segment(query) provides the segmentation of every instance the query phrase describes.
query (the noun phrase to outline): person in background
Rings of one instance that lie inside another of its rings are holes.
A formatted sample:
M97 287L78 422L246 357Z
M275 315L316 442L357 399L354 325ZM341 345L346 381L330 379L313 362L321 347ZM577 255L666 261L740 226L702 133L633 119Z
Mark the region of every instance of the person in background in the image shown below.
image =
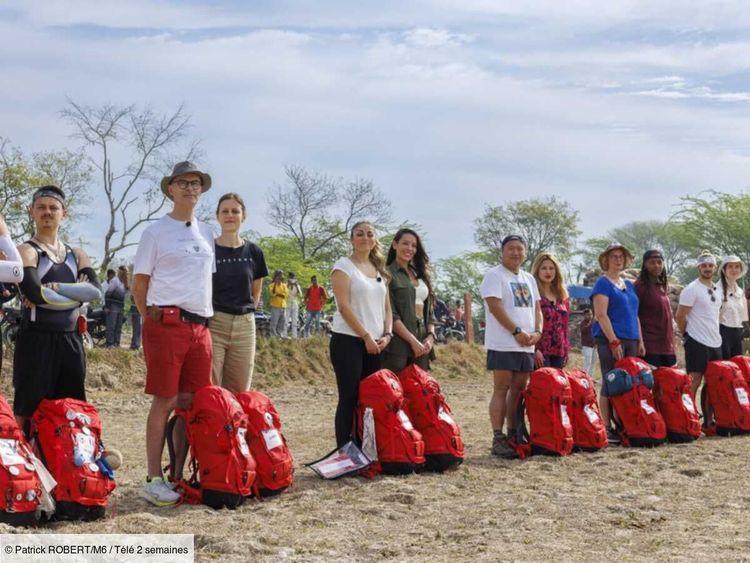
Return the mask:
M283 272L280 270L275 270L271 285L269 286L270 302L270 335L285 338L287 333L286 330L286 320L285 316L288 291L286 283L284 283Z
M304 300L306 311L306 319L304 327L304 336L309 337L311 329L314 323L314 329L316 334L319 332L322 312L323 307L329 298L325 289L323 286L318 285L318 281L317 276L311 276L311 286L306 289Z
M106 277L105 281L101 283L102 290L105 295L110 282L116 277L116 270L109 268L111 269L107 269L105 276ZM106 304L104 309L106 313Z
M434 346L436 339L434 328L435 321L432 308L434 298L429 269L429 258L417 233L410 228L402 228L395 235L387 256L386 263L391 276L389 287L389 293L392 310L394 335L389 344L383 352L383 367L396 373L413 363L425 370L429 370L430 360L434 358Z
M722 293L722 303L720 311L719 324L721 339L722 359L727 360L742 353L742 343L744 328L743 323L748 322L748 311L743 291L737 282L747 274L746 264L735 254L724 258L721 265L719 287Z
M126 266L119 266L116 276L109 279L106 289L104 293L105 299L106 323L106 348L120 348L122 326L124 321L124 314L126 294L130 292L130 287L127 268Z
M212 376L213 384L221 386L235 393L249 390L254 369L256 342L255 308L262 290L263 280L268 274L263 252L258 246L240 237L240 229L246 217L246 209L243 199L237 193L226 193L219 198L216 214L222 232L214 242L216 257L216 269L212 281L212 296L214 315L209 322L213 345Z
M551 253L540 253L536 258L532 266L532 274L537 282L540 298L540 304L544 320L542 337L536 345L535 358L535 364L536 368L547 367L562 368L566 365L570 348L568 329L570 313L570 303L562 272L558 261Z
M641 271L635 283L635 289L639 299L639 305L638 314L642 331L645 350L644 360L655 367L670 367L675 365L677 361L674 347L673 318L671 302L669 295L669 286L662 251L654 249L644 252Z
M622 279L621 274L633 260L633 256L628 249L619 243L613 242L599 255L599 263L603 273L593 287L592 294L595 321L592 330L597 346L602 377L614 368L616 362L624 357L633 356L643 357L645 351L638 314L639 301L634 284L628 280ZM600 408L603 421L608 432L608 439L611 444L620 444L620 437L611 429L611 407L607 397L600 395Z
M592 331L593 315L590 308L583 309L583 318L579 326L582 353L583 357L583 370L593 377L596 357L596 347Z
M515 431L515 407L519 395L526 385L529 374L534 369L535 347L542 337L543 319L536 280L531 274L522 270L521 266L526 258L526 242L520 235L508 235L501 242L501 263L486 273L480 289L484 301L486 322L485 345L487 352L487 369L493 371L493 392L489 407L490 419L493 431L492 454L507 459L518 457L508 442L508 435L502 430L505 423L509 433Z
M130 304L130 312L132 331L130 346L130 350L139 350L141 346L142 334L142 318L135 303L133 296L131 291L129 298Z
M680 294L678 309L675 315L678 329L682 336L685 353L686 370L692 378L692 391L694 398L702 381L706 366L711 361L722 360L722 340L719 328L720 311L723 301L722 289L713 282L713 277L716 271L716 259L709 251L703 251L697 260L699 277L685 287Z
M290 337L294 339L298 338L299 306L299 297L301 296L302 292L294 272L289 272L287 279L287 287L288 291L286 309L286 317L290 327Z
M446 318L450 316L450 311L446 303L438 298L436 298L434 311L435 317L438 322L444 322Z
M381 368L381 354L392 339L392 316L387 286L389 277L374 227L370 222L358 222L352 227L350 237L352 252L350 256L340 259L334 264L331 278L336 307L329 346L331 362L336 376L338 391L338 402L335 415L335 430L337 446L341 447L351 439L360 381Z
M457 323L462 322L464 317L464 313L461 300L456 300L454 308L451 310L451 314Z

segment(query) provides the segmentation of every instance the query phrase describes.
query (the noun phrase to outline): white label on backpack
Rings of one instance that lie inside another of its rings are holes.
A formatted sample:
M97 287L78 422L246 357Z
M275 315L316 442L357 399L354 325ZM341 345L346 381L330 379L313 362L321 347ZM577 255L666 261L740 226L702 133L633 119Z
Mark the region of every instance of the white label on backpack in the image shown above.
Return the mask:
M375 461L378 459L377 450L376 432L373 412L373 408L367 407L365 410L363 417L362 452L371 460Z
M4 466L9 466L19 464L23 464L27 461L18 451L19 442L17 440L9 439L0 439L0 458Z
M402 425L407 431L411 431L413 430L413 426L410 420L406 414L403 410L398 410L397 415L400 420Z
M446 412L442 406L441 405L438 409L438 418L451 425L455 425L455 422L450 415Z
M643 410L649 415L653 414L656 412L654 408L648 403L646 399L641 399L640 403Z
M691 413L695 414L696 412L694 403L692 397L687 392L682 395L682 402L685 408Z
M584 413L588 419L591 424L595 424L599 422L600 418L597 412L591 406L587 404L583 408Z
M739 403L744 406L750 406L750 400L747 393L744 388L738 387L734 389Z
M277 429L273 428L274 429L263 430L262 433L267 449L271 450L275 448L283 446L283 441L280 434Z
M246 437L247 429L245 428L237 428L237 438L239 445L240 450L243 456L249 456L250 452L247 443Z
M82 458L84 462L92 461L95 459L96 447L96 442L95 438L91 433L87 434L80 432L75 434L75 443L74 447Z
M562 425L565 427L569 427L571 426L570 421L567 410L567 406L563 404L560 405L560 410Z

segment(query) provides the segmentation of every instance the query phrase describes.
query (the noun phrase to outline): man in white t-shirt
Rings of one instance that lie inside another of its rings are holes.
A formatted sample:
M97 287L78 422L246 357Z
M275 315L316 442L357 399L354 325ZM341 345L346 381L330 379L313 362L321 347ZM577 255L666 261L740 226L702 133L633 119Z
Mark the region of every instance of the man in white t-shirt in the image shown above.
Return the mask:
M716 258L705 250L696 261L700 276L684 288L679 296L679 305L675 316L679 332L683 335L683 342L685 351L686 369L692 380L692 392L695 397L709 361L721 360L721 337L719 327L719 317L723 296L721 288L713 282L713 276L716 271Z
M181 497L162 477L162 458L167 420L175 407L188 408L196 390L211 384L212 344L207 320L213 315L212 300L212 274L215 270L213 231L195 218L194 211L201 194L211 187L211 177L189 162L175 164L172 175L163 178L161 186L163 192L174 204L172 211L148 227L141 237L134 263L133 300L143 320L143 345L147 371L145 392L153 397L147 421L146 446L148 473L143 492L143 497L156 506L174 505ZM180 477L185 451L184 424L176 429L176 449L180 455L176 462L176 478Z
M541 339L543 318L536 281L532 275L522 270L521 266L526 258L526 242L520 235L511 235L504 238L501 245L502 256L501 264L486 273L480 291L484 300L486 321L485 336L485 346L487 350L487 369L493 371L494 387L489 409L493 433L492 454L506 458L516 457L514 450L508 445L508 437L503 431L503 425L506 420L509 434L515 431L515 404L528 379L529 373L533 370L535 345Z

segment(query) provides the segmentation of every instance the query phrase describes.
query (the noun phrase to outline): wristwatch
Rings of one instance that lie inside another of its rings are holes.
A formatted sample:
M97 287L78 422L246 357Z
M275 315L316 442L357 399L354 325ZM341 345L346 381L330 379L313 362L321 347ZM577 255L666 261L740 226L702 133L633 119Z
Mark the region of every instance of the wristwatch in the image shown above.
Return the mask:
M512 333L512 336L515 336L521 333L522 331L521 327L517 326L516 326Z

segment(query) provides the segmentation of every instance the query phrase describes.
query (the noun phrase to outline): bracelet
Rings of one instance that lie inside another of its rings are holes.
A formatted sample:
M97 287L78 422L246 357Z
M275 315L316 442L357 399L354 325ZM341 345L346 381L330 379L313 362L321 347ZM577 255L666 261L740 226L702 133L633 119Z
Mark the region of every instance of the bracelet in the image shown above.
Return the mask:
M387 337L391 338L393 337L393 333L391 332L385 332L384 334L383 332L383 337Z
M616 340L611 341L608 345L611 350L613 350L620 346L621 345L621 341L618 339L614 339Z
M427 333L426 337L427 337L431 336L433 339L433 341L435 341L437 340L435 332L434 331L432 332Z

